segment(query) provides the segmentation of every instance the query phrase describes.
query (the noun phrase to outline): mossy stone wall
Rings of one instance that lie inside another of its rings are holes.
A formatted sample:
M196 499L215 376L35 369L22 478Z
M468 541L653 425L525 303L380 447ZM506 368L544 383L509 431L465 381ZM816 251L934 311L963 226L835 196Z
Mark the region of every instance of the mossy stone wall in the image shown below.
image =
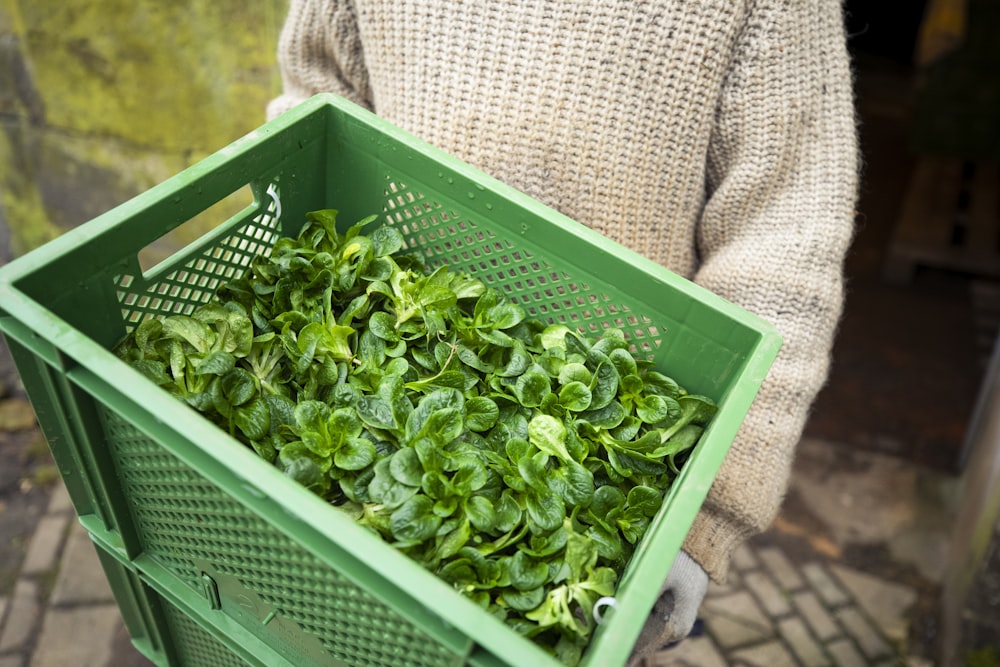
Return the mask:
M0 239L1 261L12 258L140 193L264 123L266 102L279 92L280 84L275 55L278 35L287 10L286 0L0 0Z

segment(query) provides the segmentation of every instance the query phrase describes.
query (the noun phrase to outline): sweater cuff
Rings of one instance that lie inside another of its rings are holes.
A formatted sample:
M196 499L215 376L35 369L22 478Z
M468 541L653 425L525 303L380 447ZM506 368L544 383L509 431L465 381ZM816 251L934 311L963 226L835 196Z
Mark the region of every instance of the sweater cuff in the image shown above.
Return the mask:
M733 552L756 531L746 524L735 520L708 507L704 507L697 515L682 547L705 571L714 582L723 583L726 579Z

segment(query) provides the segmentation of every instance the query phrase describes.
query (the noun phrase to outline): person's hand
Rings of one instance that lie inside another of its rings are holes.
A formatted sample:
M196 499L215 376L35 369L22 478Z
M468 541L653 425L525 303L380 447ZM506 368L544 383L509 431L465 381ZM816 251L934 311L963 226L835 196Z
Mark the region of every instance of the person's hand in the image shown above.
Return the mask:
M697 618L697 614L707 590L708 582L707 573L685 551L680 551L672 566L661 590L660 595L645 623L634 648L629 661L629 667L638 667L642 660L666 645L683 639L689 635Z

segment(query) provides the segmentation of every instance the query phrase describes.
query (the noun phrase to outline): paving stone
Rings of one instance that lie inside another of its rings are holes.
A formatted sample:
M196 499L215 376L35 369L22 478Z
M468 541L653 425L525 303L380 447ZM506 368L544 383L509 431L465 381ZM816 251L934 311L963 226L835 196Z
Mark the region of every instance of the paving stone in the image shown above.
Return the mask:
M9 604L8 617L2 628L0 636L0 652L21 648L31 636L39 615L38 592L36 584L30 580L20 579L15 584L14 592Z
M72 502L65 484L60 482L56 485L49 502L47 510L48 514L64 513L73 510Z
M820 601L816 594L811 591L802 591L793 595L793 603L799 615L804 619L818 639L822 641L827 641L842 634L842 631Z
M7 608L9 604L9 598L5 596L0 596L0 633L3 630L4 620Z
M797 617L790 617L779 621L778 625L779 633L794 653L803 667L827 667L829 662L821 647L812 636L803 620Z
M13 656L0 657L0 667L25 667L25 663L23 657L19 655L11 655Z
M732 653L729 657L731 665L745 665L749 667L798 667L797 663L781 641L775 640L759 645L745 648Z
M91 667L104 667L111 664L113 642L121 620L121 615L116 605L109 604L97 606L88 606L69 609L51 609L45 618L37 648L30 667L63 667L67 665L77 665Z
M79 523L75 523L68 538L61 567L52 596L52 604L59 605L113 600L113 595L97 556L96 549L85 529Z
M800 571L812 588L828 606L835 607L848 603L850 599L837 582L832 578L824 567L818 563L812 562L801 566Z
M837 610L836 615L837 619L847 632L857 643L867 658L874 659L884 657L894 652L891 647L861 613L855 607L848 607Z
M869 667L870 663L860 652L851 640L846 638L839 639L827 645L827 649L833 658L836 667Z
M737 570L744 571L756 568L759 564L757 559L753 552L752 548L748 544L744 543L734 551L731 557L731 563Z
M774 638L774 625L748 591L741 591L728 595L707 600L702 603L703 618L707 622L710 618L721 617L736 620L743 624L756 629L765 636Z
M69 517L65 515L49 515L42 518L38 523L27 549L21 571L25 574L36 574L49 571L56 565L56 559L59 554Z
M775 547L771 547L764 549L758 549L757 555L774 577L784 591L793 591L801 588L804 584L802 579L794 565L781 550Z
M909 626L907 612L916 601L917 596L915 591L908 587L839 565L832 565L831 571L851 593L861 607L872 619L887 637L897 642L904 642L908 636Z
M771 628L748 622L744 619L718 615L719 616L705 616L704 621L710 636L725 650L769 640L775 637L775 631Z
M713 641L706 635L685 640L669 650L661 652L647 659L644 667L727 667L728 663Z
M746 574L744 578L745 586L750 589L768 614L773 617L781 616L790 612L791 608L786 593L780 589L770 575L763 571L754 571Z

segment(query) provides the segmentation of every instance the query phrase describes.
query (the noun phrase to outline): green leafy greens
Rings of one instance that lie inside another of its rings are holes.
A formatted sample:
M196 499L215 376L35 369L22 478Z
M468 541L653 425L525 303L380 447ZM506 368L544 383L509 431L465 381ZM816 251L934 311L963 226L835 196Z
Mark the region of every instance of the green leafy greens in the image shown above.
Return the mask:
M116 346L116 353L154 382L205 415L293 479L326 499L565 663L577 664L594 629L593 608L600 597L614 595L617 579L661 503L664 494L716 408L709 398L693 395L631 353L622 331L610 329L594 341L566 327L528 319L523 309L477 279L442 267L429 271L417 256L404 253L403 237L386 225L362 234L374 216L338 233L335 210L312 211L298 237L279 239L269 255L256 257L245 274L221 287L213 301L187 314L146 320Z

